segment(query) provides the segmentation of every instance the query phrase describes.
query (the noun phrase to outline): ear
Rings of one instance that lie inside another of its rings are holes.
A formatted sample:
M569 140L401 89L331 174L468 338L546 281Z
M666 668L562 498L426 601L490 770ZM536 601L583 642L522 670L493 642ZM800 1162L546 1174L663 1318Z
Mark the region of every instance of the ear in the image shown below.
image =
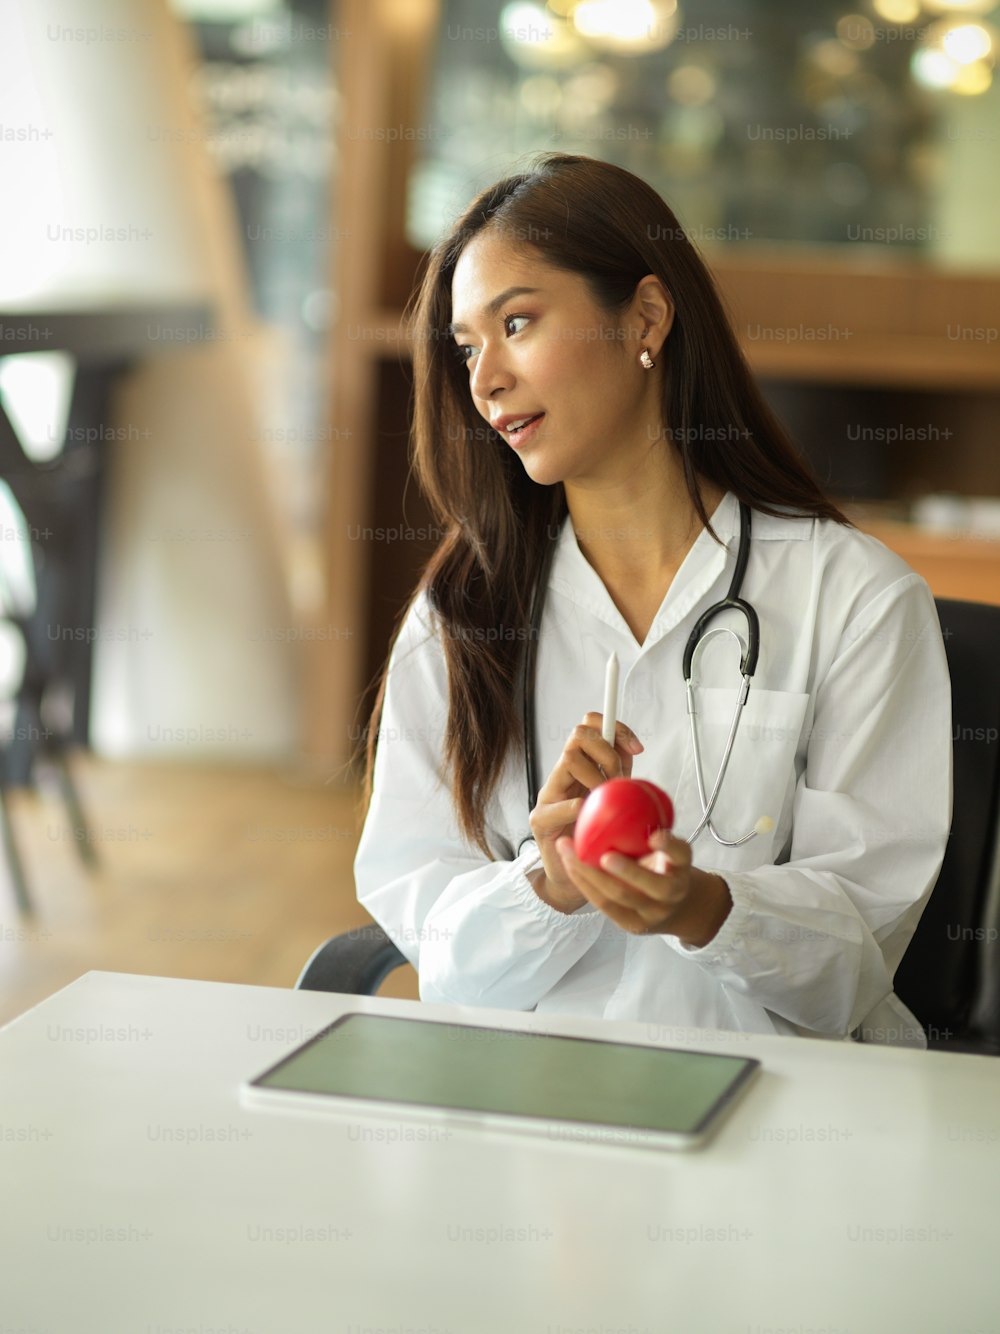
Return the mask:
M633 310L640 323L637 333L640 337L644 328L648 331L641 339L642 344L650 349L651 356L655 360L669 334L674 320L675 308L671 296L660 279L649 273L637 285L633 302Z

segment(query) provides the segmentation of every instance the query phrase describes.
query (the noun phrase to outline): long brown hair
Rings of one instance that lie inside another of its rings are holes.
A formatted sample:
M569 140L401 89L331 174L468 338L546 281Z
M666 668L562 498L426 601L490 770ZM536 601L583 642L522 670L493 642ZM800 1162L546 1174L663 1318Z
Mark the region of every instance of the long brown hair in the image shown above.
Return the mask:
M649 185L616 165L582 156L546 152L525 172L509 176L481 193L428 256L419 288L408 305L413 351L414 388L411 457L419 484L445 533L399 617L393 643L410 608L425 589L437 619L449 680L444 759L462 835L495 860L486 838L486 811L511 745L524 746L516 689L527 637L532 593L544 553L568 512L563 485L541 486L532 480L505 441L485 423L472 402L467 371L456 355L451 330L451 281L458 258L472 237L494 228L550 265L585 278L596 304L613 317L625 309L644 275L657 275L675 302L675 316L667 344L662 407L666 446L678 449L693 507L716 542L697 479L709 479L760 512L827 518L849 526L850 522L828 499L765 402L744 359L708 270L669 208ZM377 738L387 679L385 664L366 735L363 804L370 803Z

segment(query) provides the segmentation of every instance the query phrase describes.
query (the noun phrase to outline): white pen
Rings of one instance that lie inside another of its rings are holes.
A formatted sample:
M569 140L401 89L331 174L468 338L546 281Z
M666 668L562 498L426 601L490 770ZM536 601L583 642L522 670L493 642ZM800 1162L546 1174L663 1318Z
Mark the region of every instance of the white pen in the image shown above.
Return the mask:
M612 652L608 660L606 672L602 735L603 740L613 746L616 733L619 665L616 652Z

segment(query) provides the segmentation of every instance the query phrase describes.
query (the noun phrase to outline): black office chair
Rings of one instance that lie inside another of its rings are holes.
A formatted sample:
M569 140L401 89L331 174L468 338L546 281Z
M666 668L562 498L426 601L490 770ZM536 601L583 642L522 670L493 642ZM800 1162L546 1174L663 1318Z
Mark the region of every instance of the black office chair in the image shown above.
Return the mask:
M360 995L374 995L390 972L408 961L378 924L370 923L333 937L317 948L305 966L296 984L296 988Z
M930 1048L1000 1055L1000 735L1000 607L945 599L936 599L952 682L953 712L954 806L949 842L938 880L894 980L895 990L926 1028Z
M895 978L895 991L926 1028L930 1048L1000 1055L1000 735L1000 607L937 598L953 691L954 812L951 832L939 878ZM373 995L390 971L408 961L378 924L371 924L332 938L316 950L297 982L298 988Z

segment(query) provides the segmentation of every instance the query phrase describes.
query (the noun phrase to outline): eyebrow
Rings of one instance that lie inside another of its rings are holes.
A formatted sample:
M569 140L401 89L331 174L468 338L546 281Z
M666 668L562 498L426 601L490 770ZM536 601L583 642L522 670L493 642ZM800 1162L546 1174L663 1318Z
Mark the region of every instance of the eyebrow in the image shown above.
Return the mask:
M483 314L488 317L494 317L506 302L516 296L539 293L542 289L524 286L513 286L504 290L490 301L483 309ZM447 332L451 334L468 332L467 326L461 323L453 323L448 326Z

